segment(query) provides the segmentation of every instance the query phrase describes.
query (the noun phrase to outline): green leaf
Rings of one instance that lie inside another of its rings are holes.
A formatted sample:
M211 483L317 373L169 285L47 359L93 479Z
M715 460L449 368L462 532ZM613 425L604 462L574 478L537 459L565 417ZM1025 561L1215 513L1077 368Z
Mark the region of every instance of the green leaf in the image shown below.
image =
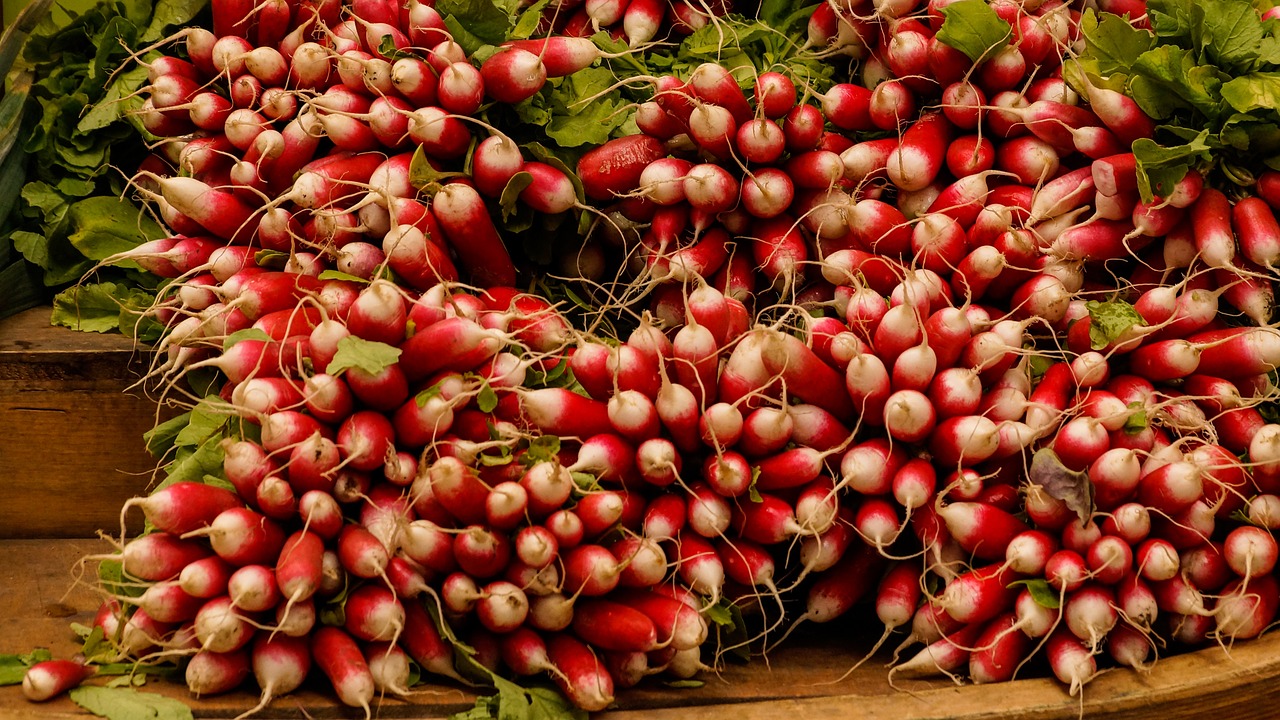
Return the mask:
M519 206L518 200L520 195L533 181L533 175L525 170L514 174L503 189L499 201L503 221L508 220L510 216L516 212Z
M1202 31L1205 42L1205 51L1213 63L1229 71L1244 72L1253 69L1258 59L1264 34L1262 23L1257 10L1250 3L1243 0L1217 0L1196 5L1196 9L1202 13Z
M478 409L482 412L487 413L491 413L498 406L498 397L487 381L481 383L481 386L476 399Z
M174 26L187 25L208 4L208 0L157 0L150 24L139 39L143 42L153 42L164 36L168 28Z
M154 457L162 457L174 447L178 433L190 423L191 411L177 416L156 426L143 435L147 451Z
M453 18L457 24L464 28L469 36L486 44L498 45L507 39L507 34L511 27L513 8L508 9L500 8L499 3L492 0L438 0L435 4L436 11L447 18ZM454 39L465 47L462 40ZM473 53L473 48L468 50L468 54Z
M515 458L509 451L504 448L500 454L482 453L476 456L477 461L481 466L490 467L497 467L509 465L513 462Z
M1102 350L1118 340L1133 327L1143 325L1144 321L1133 306L1123 301L1102 302L1098 301L1089 301L1085 304L1091 320L1090 329L1091 347L1096 350Z
M1131 411L1124 424L1123 430L1126 434L1135 435L1141 432L1149 426L1148 417L1144 404L1140 401L1134 401L1127 406Z
M551 0L538 0L523 11L508 37L513 40L529 38L537 28L542 19L543 11L549 4Z
M1262 109L1273 109L1280 108L1280 72L1258 72L1234 78L1221 86L1221 97L1239 113L1249 113Z
M1194 138L1185 144L1171 147L1162 147L1149 138L1140 138L1132 143L1132 151L1137 161L1139 192L1144 201L1149 201L1156 195L1164 196L1183 178L1191 167L1210 162L1213 158L1210 147L1207 143L1208 130L1203 130Z
M443 385L439 382L419 392L414 398L419 408L425 407L429 400L434 397L440 395L443 390Z
M1012 28L983 0L961 0L943 7L944 23L936 34L938 40L962 52L976 63L997 53L1007 45L1012 35Z
M1074 471L1063 465L1058 455L1050 447L1043 447L1034 454L1028 472L1028 480L1033 484L1041 486L1047 494L1065 503L1068 508L1076 512L1082 522L1087 521L1093 511L1093 486L1086 471Z
M570 475L576 486L582 490L587 491L591 491L599 489L599 484L596 477L590 473L578 471L572 471Z
M37 663L52 659L52 654L46 649L41 648L25 655L9 654L0 654L0 686L20 684L28 667Z
M17 251L30 263L46 270L49 266L49 259L47 241L41 234L18 230L10 233L10 240Z
M92 713L110 720L191 720L193 716L191 709L180 701L152 693L143 693L129 688L106 688L94 686L81 686L70 691L70 698L78 705Z
M759 465L751 466L751 478L748 489L748 495L751 502L760 503L764 501L758 490L757 486L758 478L761 472Z
M322 271L318 276L318 280L339 280L364 284L369 284L370 280L331 269Z
M419 145L412 156L410 166L410 183L417 189L422 190L433 184L438 184L452 174L437 170L431 165L431 161L426 155L421 145Z
M265 331L258 328L249 327L232 333L224 338L222 348L224 352L236 344L243 341L252 340L266 342L271 342L272 338Z
M663 683L665 687L676 689L693 689L700 688L705 686L705 682L700 680L687 679L683 680L668 681Z
M523 456L531 463L556 460L560 449L560 437L555 435L542 435L531 440Z
M1095 61L1099 74L1128 73L1138 57L1151 48L1155 39L1151 33L1134 27L1122 18L1112 13L1097 14L1094 10L1088 9L1081 18L1080 30L1087 43L1087 57Z
M350 368L357 368L371 375L377 375L387 368L397 363L402 351L398 348L381 342L369 341L352 335L343 338L337 342L337 350L333 359L325 369L326 374L335 376Z
M1058 609L1060 605L1059 594L1042 578L1035 578L1015 581L1009 584L1010 588L1021 586L1026 588L1036 604L1049 609Z
M221 435L212 435L196 448L182 447L175 453L175 460L165 467L167 478L152 491L157 491L175 483L183 481L204 482L204 478L209 475L217 475L221 473L225 452L223 448Z
M1186 37L1190 35L1191 17L1191 8L1196 0L1148 0L1147 7L1149 21L1157 36L1166 38L1171 37Z
M120 284L109 282L72 287L54 297L51 324L86 332L112 332L119 329L121 309L130 306L138 292Z
M634 113L629 109L630 103L616 90L600 95L617 81L613 71L606 67L591 67L579 71L551 86L549 101L552 112L550 120L546 124L545 133L563 148L574 148L586 145L599 145L607 141L614 129L624 123Z
M718 626L725 627L731 627L734 623L732 614L728 606L721 602L704 608L702 612L703 617L708 621Z
M189 414L188 424L178 433L174 440L175 447L197 448L225 428L233 416L227 405L217 395L204 400L197 404Z

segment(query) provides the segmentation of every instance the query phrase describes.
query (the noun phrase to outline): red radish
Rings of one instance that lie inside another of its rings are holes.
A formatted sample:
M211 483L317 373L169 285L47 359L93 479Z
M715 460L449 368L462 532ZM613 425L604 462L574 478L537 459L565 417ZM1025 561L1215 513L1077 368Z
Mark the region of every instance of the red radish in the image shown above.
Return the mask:
M76 661L55 659L36 663L27 669L23 676L22 683L23 694L29 701L42 702L51 699L77 686L84 680L93 675L97 668Z
M1248 526L1241 526L1231 531L1224 540L1223 551L1225 561L1236 574L1243 578L1253 578L1269 574L1276 564L1277 552L1277 543L1270 533L1260 528Z
M367 711L377 689L367 663L352 637L340 628L325 626L315 630L311 640L312 655L318 667L332 683L340 701L351 707L361 707Z
M1026 525L1014 515L982 503L954 502L936 509L943 519L952 537L967 551L984 560L993 560L1005 557L1009 544L1021 534L1027 531Z
M202 649L212 652L231 652L244 646L253 637L254 629L247 618L237 613L230 597L223 596L206 602L197 613L194 620L195 633Z
M587 153L578 162L577 171L588 197L598 200L608 200L617 195L628 193L639 187L643 170L652 162L665 156L665 150L659 141L645 134L611 140Z
M941 113L929 113L921 116L903 135L902 143L887 157L886 168L890 181L903 190L911 191L924 189L935 179L943 164L950 133L949 124Z
M227 592L231 598L234 607L250 612L260 612L274 608L281 599L281 594L272 569L263 565L246 565L236 570L229 578Z
M1084 642L1094 650L1115 625L1118 619L1115 607L1115 594L1105 586L1097 584L1086 584L1068 595L1063 608L1065 622L1071 633Z
M133 539L126 544L121 555L124 572L135 578L146 581L160 581L177 577L188 564L211 555L208 548L200 542L184 539L164 532L155 532Z
M1243 578L1231 582L1221 591L1214 612L1218 634L1230 640L1251 638L1259 635L1273 622L1280 604L1280 584L1272 575L1262 575L1251 580Z
M405 623L405 612L403 606L390 589L376 585L362 585L349 593L345 606L345 621L344 626L348 633L361 640L372 641L393 640L401 634Z
M179 535L208 526L223 511L241 505L241 501L231 492L219 487L193 482L178 482L148 496L132 499L126 502L122 509L122 518L130 506L141 507L149 522L161 531Z
M644 613L625 604L601 599L591 599L579 602L575 608L572 629L578 637L593 646L607 650L648 652L657 646L657 630L653 620Z
M824 112L811 105L802 103L796 105L787 113L780 124L783 129L787 151L798 153L815 149L820 142L825 124ZM846 84L834 86L826 95L838 101L845 96L852 101L849 105L854 108L863 107L865 117L865 102L859 102L857 97L869 98L869 92L864 88ZM854 122L859 122L855 117Z
M1011 608L1017 593L1016 586L1011 589L1008 584L1014 579L1011 572L1001 564L978 568L960 575L949 582L937 602L954 619L972 624L982 623Z
M1058 543L1054 538L1039 530L1028 530L1013 537L1006 547L1005 557L1009 568L1015 572L1028 575L1043 575L1049 559L1058 549Z
M1051 669L1060 681L1069 685L1069 693L1073 696L1080 692L1083 686L1096 675L1097 669L1093 654L1076 638L1064 630L1060 629L1049 636L1046 651Z
M599 545L589 544L563 549L561 555L564 565L563 571L565 591L594 597L605 595L618 585L620 570L618 562L611 552Z
M897 675L909 678L921 678L950 673L960 669L969 662L971 655L970 648L975 646L984 626L982 623L970 623L934 641L905 662L895 664L890 670L890 675Z
M918 459L908 460L905 452L884 439L874 439L850 447L843 455L840 466L841 484L865 495L879 495L888 492L897 474L904 471L919 473L920 469L904 470L909 466L916 467L911 463L920 464Z
M529 608L528 599L525 593L519 586L507 581L497 581L490 583L483 588L475 608L477 617L483 626L494 632L500 633L509 632L521 626L527 616Z
M576 706L590 712L602 711L614 701L613 679L588 645L566 634L554 633L547 642L548 659L560 671L553 676L560 689L565 692Z
M1012 680L1023 659L1028 655L1031 648L1031 637L1021 630L1021 621L1015 613L1007 613L989 623L975 641L975 649L969 657L970 678L976 683L1002 682Z
M1104 535L1093 542L1088 548L1086 556L1086 563L1093 577L1099 582L1113 586L1132 570L1133 556L1129 543L1123 539L1114 536Z
M250 673L249 653L243 649L224 653L205 650L196 653L188 662L185 671L185 678L189 691L198 696L217 694L230 691L239 686Z

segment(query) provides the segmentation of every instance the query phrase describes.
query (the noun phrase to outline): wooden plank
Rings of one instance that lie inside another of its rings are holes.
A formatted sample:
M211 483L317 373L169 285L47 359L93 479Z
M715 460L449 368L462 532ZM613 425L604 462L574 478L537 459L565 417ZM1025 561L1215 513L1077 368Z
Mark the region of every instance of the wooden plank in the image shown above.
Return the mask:
M49 308L37 308L0 321L0 450L0 467L6 470L6 500L0 504L0 538L86 537L101 529L119 533L119 508L124 501L147 488L155 462L143 448L142 434L154 426L157 416L156 403L137 390L125 392L145 371L145 353L136 352L131 341L119 335L97 335L48 326Z
M1122 669L1105 673L1087 686L1082 699L1069 697L1059 683L1049 679L1028 679L992 686L955 686L947 681L887 683L883 656L840 679L868 645L865 629L837 623L818 627L769 657L746 665L730 665L718 675L706 673L704 688L673 690L655 680L618 693L617 709L598 715L598 720L683 720L693 715L705 720L753 720L822 717L916 720L943 718L966 720L1068 720L1079 717L1123 720L1189 720L1227 713L1235 720L1261 720L1276 716L1273 703L1280 699L1280 635L1237 644L1229 654L1216 647L1165 658L1146 676ZM68 628L70 622L89 623L100 598L86 586L75 586L70 570L81 556L108 549L102 541L86 540L0 541L0 554L7 560L0 572L0 653L27 652L38 646L48 646L58 656L70 656L80 644ZM376 710L380 718L439 718L470 706L474 697L460 687L430 684L408 701L387 698ZM359 718L364 713L339 706L316 682L305 691L275 700L265 718ZM180 683L152 682L144 689L188 702L197 717L231 718L256 704L256 696L249 690L194 701ZM66 697L37 706L24 701L17 687L0 688L0 717L22 720L85 718L85 714Z

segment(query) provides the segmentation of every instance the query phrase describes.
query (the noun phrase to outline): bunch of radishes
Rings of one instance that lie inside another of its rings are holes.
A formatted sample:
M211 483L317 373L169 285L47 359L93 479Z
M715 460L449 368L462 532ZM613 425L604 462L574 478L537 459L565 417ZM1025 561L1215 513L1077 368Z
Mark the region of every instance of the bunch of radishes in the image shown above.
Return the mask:
M184 656L193 692L227 691L254 673L266 701L297 687L314 662L348 705L367 707L376 692L406 693L410 660L440 676L457 677L456 648L468 647L463 666L552 678L577 706L595 711L651 672L689 677L728 648L709 647L708 609L728 604L758 618L757 640L787 621L787 596L804 594L803 621L830 622L870 596L887 634L910 625L902 646L927 645L893 671L915 677L966 670L974 682L1009 680L1043 645L1051 669L1074 692L1096 672L1096 655L1141 668L1165 638L1188 643L1254 637L1274 619L1280 600L1273 529L1280 526L1280 429L1259 413L1280 360L1280 332L1269 325L1280 240L1278 176L1262 176L1258 198L1230 199L1193 171L1162 196L1143 202L1132 142L1155 130L1131 99L1096 82L1077 91L1061 79L1061 54L1076 40L1079 12L1066 2L990 2L1011 41L976 59L942 41L947 2L826 2L814 11L804 52L862 59L862 83L838 83L821 94L780 72L758 72L746 93L733 68L705 62L686 77L639 78L656 88L634 115L641 134L609 141L580 158L576 178L631 256L615 297L653 299L625 338L577 331L550 301L512 288L521 274L490 212L513 197L542 214L588 209L565 168L528 158L508 136L467 121L487 100L515 104L605 56L589 39L554 36L509 42L473 65L432 6L365 1L215 7L213 31L184 30L189 59L156 59L145 122L167 153L138 178L175 235L122 257L174 281L157 314L170 325L157 371L170 381L199 368L221 372L221 399L205 407L240 418L224 445L225 488L182 481L139 501L154 531L123 544L123 570L146 591L107 603L97 622L128 658ZM650 6L635 0L580 8L603 27Z
M537 34L553 34L574 37L587 37L599 31L606 31L614 38L624 40L633 48L664 38L668 33L688 35L734 10L733 0L713 0L709 2L689 0L566 0L547 4Z

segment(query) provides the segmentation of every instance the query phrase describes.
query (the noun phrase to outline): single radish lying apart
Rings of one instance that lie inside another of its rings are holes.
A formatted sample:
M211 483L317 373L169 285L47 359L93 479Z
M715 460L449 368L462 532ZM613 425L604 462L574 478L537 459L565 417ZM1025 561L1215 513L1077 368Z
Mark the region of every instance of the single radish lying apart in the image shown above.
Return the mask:
M77 686L84 680L93 675L96 671L94 667L70 660L49 660L33 664L23 676L22 689L25 697L34 702L42 702L53 698Z

